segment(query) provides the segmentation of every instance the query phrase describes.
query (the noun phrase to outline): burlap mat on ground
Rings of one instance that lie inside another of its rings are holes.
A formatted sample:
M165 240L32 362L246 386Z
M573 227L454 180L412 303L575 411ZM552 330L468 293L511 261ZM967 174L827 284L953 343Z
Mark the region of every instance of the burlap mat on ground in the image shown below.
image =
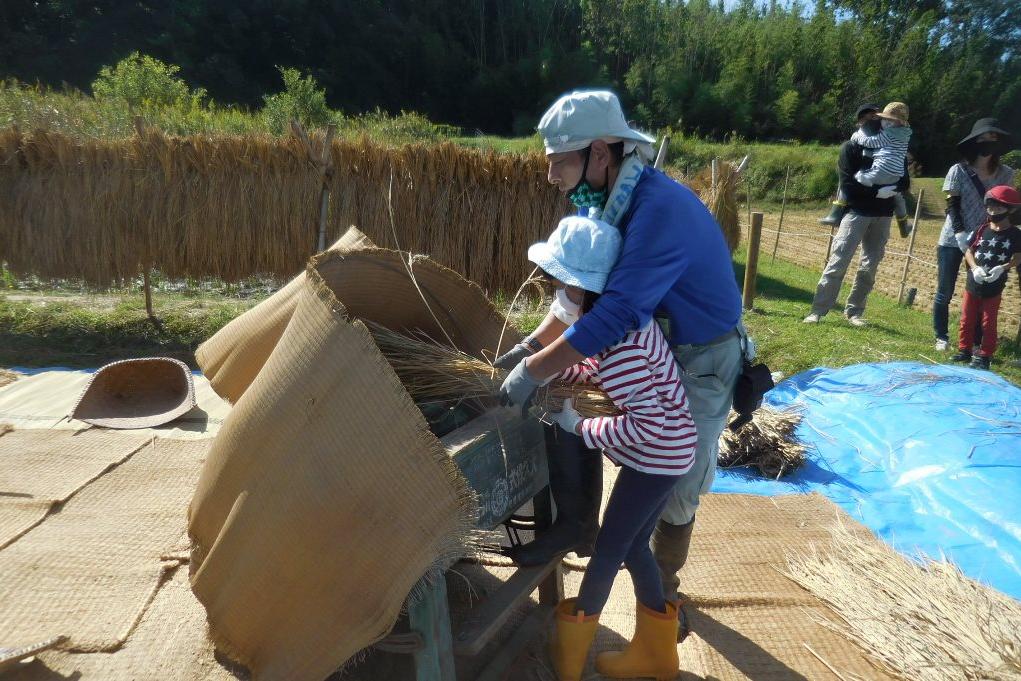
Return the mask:
M54 503L64 501L104 471L122 461L151 439L143 435L125 434L91 429L82 431L15 430L0 439L0 548L5 547L43 518Z
M462 553L477 510L473 494L358 318L367 318L394 329L419 329L438 339L449 336L461 349L475 353L495 349L503 321L478 287L424 257L411 263L418 286L410 278L402 254L378 248L346 253L326 253L314 259L302 284L293 316L264 366L233 408L213 446L190 510L192 588L206 608L216 646L251 669L255 677L319 681L390 631L409 592L424 575Z
M50 501L36 501L31 499L6 497L0 494L0 550L8 545L43 520L54 504Z
M92 374L86 371L53 370L23 377L11 384L0 388L0 423L9 423L18 429L41 429L80 430L91 427L86 422L68 418ZM142 433L166 439L200 439L214 437L230 406L214 392L205 377L193 376L197 406L174 421L154 428L133 430L132 433Z
M6 681L52 681L77 678L110 681L226 681L245 678L243 670L230 668L217 660L211 643L206 634L205 612L190 590L186 567L174 569L169 579L163 584L134 631L121 649L113 653L71 653L60 651L42 653L34 662L19 665L18 670L2 677Z
M690 609L694 634L678 648L683 679L735 680L839 679L804 644L841 673L855 673L869 679L891 678L874 667L857 646L817 623L813 616L831 616L823 603L777 571L786 567L785 550L806 550L814 543L824 547L832 540L828 530L837 520L864 533L868 531L819 494L770 497L710 493L702 498L687 566L681 572L681 588L693 598ZM621 649L635 632L635 600L629 572L620 571L604 610L584 678L588 681L603 679L594 669L595 653ZM553 681L545 651L545 638L535 640L507 677ZM585 572L568 571L565 576L565 596L576 596ZM609 494L618 469L604 465L604 498Z
M818 623L817 618L832 617L832 613L818 602L814 605L793 606L789 605L770 606L690 608L689 612L694 635L680 647L691 653L692 666L685 669L699 678L730 681L742 680L849 679L855 675L869 679L894 679L870 663L865 653L843 637Z
M57 512L0 552L0 641L2 647L26 645L62 634L70 638L61 648L82 651L114 650L124 642L154 592L167 565L159 557L178 542L184 529L186 504L193 491L209 443L200 441L157 441L143 447L123 463L80 490Z
M306 276L303 271L270 297L230 322L196 349L196 361L218 395L235 404L257 375L275 347L295 310ZM328 251L347 252L373 246L372 242L355 227L350 227L341 238L330 247Z
M829 543L830 539L829 527L838 519L857 526L845 513L822 495L814 494L771 497L747 495L709 495L704 498L697 513L688 562L682 572L682 590L692 602L702 605L807 604L818 602L813 596L784 576L776 568L786 568L785 551L797 547L806 547L813 542Z

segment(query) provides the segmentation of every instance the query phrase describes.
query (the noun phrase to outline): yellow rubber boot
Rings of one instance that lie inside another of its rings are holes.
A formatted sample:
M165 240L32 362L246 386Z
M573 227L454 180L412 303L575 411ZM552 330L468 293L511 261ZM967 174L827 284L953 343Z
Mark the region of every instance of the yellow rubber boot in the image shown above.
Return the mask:
M660 613L638 604L635 636L623 651L599 653L596 659L596 669L602 675L613 678L654 678L658 681L670 681L678 675L679 661L677 651L678 614L676 603L666 602L666 613Z
M585 665L590 647L594 638L600 614L588 615L582 612L575 614L575 598L561 600L556 609L555 630L549 645L549 654L559 681L580 681Z

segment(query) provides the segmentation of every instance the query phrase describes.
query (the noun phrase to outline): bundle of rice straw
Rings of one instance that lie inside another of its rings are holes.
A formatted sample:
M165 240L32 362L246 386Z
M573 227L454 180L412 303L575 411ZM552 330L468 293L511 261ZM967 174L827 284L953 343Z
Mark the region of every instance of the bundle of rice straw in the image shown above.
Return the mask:
M805 462L805 447L797 437L795 431L802 418L803 413L800 407L795 406L778 409L764 404L755 412L751 421L735 432L726 427L721 435L718 459L718 468L750 467L758 469L763 476L776 479L800 467Z
M440 403L456 404L467 400L481 401L496 395L507 373L478 358L437 342L420 332L409 334L399 333L370 321L364 320L381 352L386 358L415 402L422 406ZM583 417L613 416L620 413L606 394L598 389L555 381L537 391L534 403L536 407L545 412L560 412L565 399L573 399L577 410Z
M734 164L722 161L717 163L717 175L713 183L711 167L705 169L691 181L691 185L697 192L700 199L713 215L720 226L731 252L739 245L741 234L738 216L737 187L741 176Z
M1021 603L997 591L965 577L953 563L920 557L919 562L909 560L873 538L856 535L840 524L833 529L833 544L822 552L816 546L811 553L787 553L788 576L824 601L838 617L836 621L820 618L819 623L842 634L868 652L882 667L902 678L914 681L1001 680L1021 678Z

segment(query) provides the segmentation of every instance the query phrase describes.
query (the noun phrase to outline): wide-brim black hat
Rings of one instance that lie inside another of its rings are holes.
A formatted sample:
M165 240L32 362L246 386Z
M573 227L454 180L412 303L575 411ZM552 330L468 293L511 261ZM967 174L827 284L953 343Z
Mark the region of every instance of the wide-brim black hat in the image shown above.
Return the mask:
M997 119L993 118L981 118L975 122L969 135L960 141L957 145L959 149L975 140L982 135L988 133L995 133L1000 137L1000 141L1002 145L1002 151L1006 151L1012 148L1013 135L1009 132L1001 128Z

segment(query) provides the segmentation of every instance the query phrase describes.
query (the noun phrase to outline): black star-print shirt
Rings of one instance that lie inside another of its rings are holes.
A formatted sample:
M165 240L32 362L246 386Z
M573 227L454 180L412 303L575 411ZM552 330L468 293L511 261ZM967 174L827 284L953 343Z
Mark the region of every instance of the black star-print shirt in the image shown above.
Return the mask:
M1006 285L1009 271L1007 266L1014 255L1021 252L1021 230L1014 226L1001 231L995 231L987 224L980 229L971 245L976 263L989 272L994 266L1003 265L1005 269L995 281L980 284L975 281L969 268L967 279L967 291L982 298L994 297L1001 294Z

